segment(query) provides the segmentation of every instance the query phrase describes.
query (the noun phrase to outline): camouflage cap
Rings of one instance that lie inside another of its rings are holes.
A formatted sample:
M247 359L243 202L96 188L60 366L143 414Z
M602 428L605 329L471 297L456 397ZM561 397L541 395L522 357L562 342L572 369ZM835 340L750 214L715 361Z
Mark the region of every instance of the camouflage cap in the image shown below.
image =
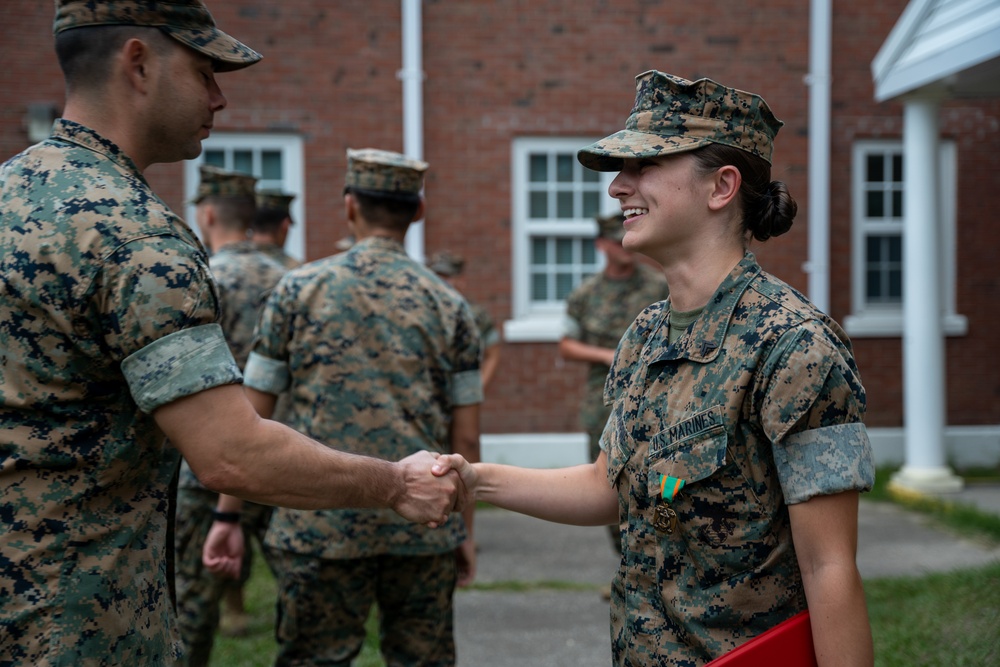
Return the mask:
M285 193L279 190L266 189L258 191L256 195L257 201L257 207L262 208L272 209L289 213L291 202L295 199L295 195Z
M259 53L217 28L214 19L201 0L55 0L55 15L53 30L56 35L66 30L88 26L126 25L156 27L183 44L213 59L216 63L216 71L230 71L240 69L258 62L263 57Z
M624 222L625 216L620 212L597 217L598 229L597 237L616 241L620 243L624 237L625 233Z
M460 256L445 250L446 251L440 251L431 256L427 264L428 268L440 275L448 277L456 276L461 273L464 267L464 259Z
M584 166L597 171L618 171L622 169L624 158L647 158L684 152L712 143L730 146L752 153L770 162L774 138L782 124L773 114L760 96L724 86L706 78L692 82L669 74L652 70L636 76L636 96L634 105L624 129L578 151L578 159Z
M247 196L256 199L255 189L257 178L249 175L235 172L230 172L211 165L200 165L200 182L192 202L198 205L205 197L212 196L232 197Z
M423 184L423 174L429 166L426 162L412 159L398 153L377 149L347 149L347 173L345 183L346 187L360 190L397 195L419 195Z

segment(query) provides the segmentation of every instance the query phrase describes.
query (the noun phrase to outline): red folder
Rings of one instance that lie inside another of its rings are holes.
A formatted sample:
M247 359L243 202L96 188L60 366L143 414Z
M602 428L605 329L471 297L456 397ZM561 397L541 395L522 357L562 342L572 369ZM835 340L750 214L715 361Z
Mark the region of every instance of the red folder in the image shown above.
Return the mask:
M709 663L707 667L773 667L777 665L784 667L817 667L808 610L803 611Z

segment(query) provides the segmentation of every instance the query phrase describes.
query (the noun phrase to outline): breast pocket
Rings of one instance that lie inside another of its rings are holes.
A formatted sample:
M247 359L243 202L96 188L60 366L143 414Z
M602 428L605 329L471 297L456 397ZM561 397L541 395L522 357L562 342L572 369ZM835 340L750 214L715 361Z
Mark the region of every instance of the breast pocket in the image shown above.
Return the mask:
M664 549L672 554L681 551L682 560L694 567L698 586L708 588L757 567L773 551L776 541L768 532L769 520L730 454L728 433L721 418L721 408L713 408L669 427L653 438L647 463L648 473L648 493L660 504L667 503L660 492L663 477L684 480L684 485L669 504L677 516L676 530L671 534L661 534Z

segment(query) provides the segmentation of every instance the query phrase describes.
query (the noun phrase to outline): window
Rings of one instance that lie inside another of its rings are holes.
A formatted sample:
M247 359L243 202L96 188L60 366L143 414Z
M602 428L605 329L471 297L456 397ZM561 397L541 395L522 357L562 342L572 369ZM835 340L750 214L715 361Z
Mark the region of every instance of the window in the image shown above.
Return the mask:
M902 143L897 141L872 141L855 144L852 171L853 177L852 314L845 318L845 328L853 337L901 335L903 324L902 314L904 273L903 236L905 231L903 155ZM955 315L955 145L950 142L941 142L939 169L942 214L941 264L944 280L942 296L945 311L944 327L947 334L964 334L965 318Z
M566 297L581 281L603 268L603 258L596 252L593 240L596 234L595 216L619 210L618 203L607 194L608 187L615 174L595 172L582 166L576 158L577 149L593 141L585 138L527 138L515 140L512 153L513 281L514 320L505 323L505 339L509 341L555 341L560 337Z
M185 183L186 201L190 201L196 190L200 179L198 167L203 163L234 171L251 174L259 178L257 189L278 189L297 196L292 202L291 209L293 222L285 246L286 252L300 261L305 259L305 223L303 150L301 137L292 135L231 133L215 133L203 142L202 156L185 164ZM194 205L187 205L187 218L196 232Z

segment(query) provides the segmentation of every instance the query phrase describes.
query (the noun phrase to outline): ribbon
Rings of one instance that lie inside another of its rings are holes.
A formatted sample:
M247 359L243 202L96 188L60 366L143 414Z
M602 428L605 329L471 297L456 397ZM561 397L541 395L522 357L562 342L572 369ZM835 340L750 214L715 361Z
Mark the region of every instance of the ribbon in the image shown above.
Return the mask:
M668 502L672 502L677 493L685 486L685 480L665 475L661 475L661 480L660 484L661 492L661 497Z

